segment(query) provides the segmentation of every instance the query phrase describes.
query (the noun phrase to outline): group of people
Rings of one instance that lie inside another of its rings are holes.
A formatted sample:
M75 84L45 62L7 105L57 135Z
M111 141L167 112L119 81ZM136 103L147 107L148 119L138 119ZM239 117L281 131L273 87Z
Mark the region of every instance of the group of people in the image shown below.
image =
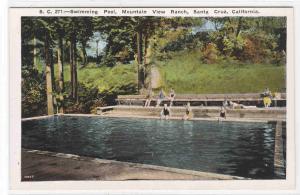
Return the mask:
M153 92L150 88L146 96L146 101L144 107L150 107L151 102L153 98ZM164 92L163 89L161 89L157 97L156 106L157 108L161 103L166 97ZM173 88L171 88L169 95L167 98L170 102L170 106L173 106L173 102L175 97L175 92Z
M219 117L221 117L218 119L226 119L226 112L227 108L234 109L238 109L236 108L240 109L248 107L251 107L249 106L245 106L245 105L230 101L229 102L226 98L223 102L223 103L220 109Z
M168 120L171 114L170 106L169 108L166 103L165 105L164 103L164 106L160 114L160 118L163 119L164 119ZM185 108L185 112L182 118L184 120L188 120L192 118L192 110L189 102L188 102Z
M234 109L255 108L257 107L255 106L246 106L242 104L231 101L229 101L225 99L220 109L220 112L219 117L225 119L226 119L226 112L227 108ZM167 98L170 102L169 106L165 103L162 110L161 109L160 118L163 119L167 119L170 117L171 113L170 106L172 108L175 97L175 92L173 88L172 87ZM268 108L269 107L270 107L272 102L271 98L272 98L270 90L267 87L261 95L263 98L264 107ZM192 118L192 112L190 104L190 102L188 102L185 108L185 113L182 119L185 120ZM157 98L156 107L160 106L160 105L166 98L164 91L161 89L158 94ZM144 107L150 107L151 102L153 98L153 93L151 89L150 89L146 97L146 101Z
M174 90L172 87L171 89L168 96L166 98L165 92L161 89L158 94L156 103L156 107L159 107L161 103L165 100L169 101L169 106L165 103L160 113L160 118L163 119L169 119L170 115L171 115L171 111L170 107L172 107L176 95ZM188 102L185 109L185 113L183 117L182 118L183 120L187 120L191 118L192 118L192 112L191 107L189 102ZM150 88L146 96L146 101L144 105L144 107L150 107L151 103L151 102L153 99L153 92Z
M220 115L219 113L220 118L222 118L226 119L226 112L227 108L234 109L239 109L252 108L256 108L256 106L245 106L245 105L230 101L229 102L226 98L223 102L223 104L220 109ZM268 89L270 88L265 88L265 89L261 95L263 99L263 103L265 108L267 108L271 106L272 100L272 95L270 90Z

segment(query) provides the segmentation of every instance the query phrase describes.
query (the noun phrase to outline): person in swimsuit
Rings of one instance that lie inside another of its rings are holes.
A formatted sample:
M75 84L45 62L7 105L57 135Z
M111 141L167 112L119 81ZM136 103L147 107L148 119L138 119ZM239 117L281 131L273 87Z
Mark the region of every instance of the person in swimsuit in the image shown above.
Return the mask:
M163 100L164 100L165 96L163 90L161 89L158 96L156 107L158 107Z
M264 107L267 108L271 106L272 101L271 97L272 99L272 95L270 90L268 89L270 88L266 88L262 94Z
M152 97L152 93L153 93L151 88L150 88L146 97L146 101L144 107L150 107Z
M229 106L229 103L226 97L223 102L223 107L225 107Z
M167 120L169 119L170 115L170 110L167 105L168 104L164 104L164 106L161 112L161 118L160 116L161 120L163 118Z
M170 102L170 108L173 104L173 103L175 96L175 90L174 92L173 88L171 88L169 96Z
M269 88L265 88L264 92L262 94L263 97L270 96L271 94L271 90L270 92Z
M220 117L226 119L226 110L224 106L222 106L220 112Z
M230 101L229 102L229 107L232 109L243 109L244 107L244 105L242 104L237 103Z
M192 118L192 111L190 106L190 102L188 102L186 106L185 115L184 113L183 120L187 120L191 118Z

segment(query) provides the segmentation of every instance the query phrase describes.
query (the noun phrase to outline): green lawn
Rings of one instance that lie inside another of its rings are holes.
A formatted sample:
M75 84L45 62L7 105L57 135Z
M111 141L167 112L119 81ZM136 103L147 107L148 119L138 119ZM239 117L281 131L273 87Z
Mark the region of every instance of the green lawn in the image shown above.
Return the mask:
M177 93L242 93L261 92L264 88L269 87L271 91L284 91L285 87L285 67L283 66L256 64L202 64L198 55L194 52L189 53L183 52L172 59L164 62L157 62L161 75L164 88L167 90L173 87Z

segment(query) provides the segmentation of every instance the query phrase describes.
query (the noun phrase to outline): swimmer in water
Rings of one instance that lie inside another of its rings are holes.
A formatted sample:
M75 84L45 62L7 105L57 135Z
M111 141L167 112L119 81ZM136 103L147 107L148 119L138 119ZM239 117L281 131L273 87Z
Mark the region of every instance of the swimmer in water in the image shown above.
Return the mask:
M168 106L166 105L168 104L164 104L164 106L162 110L160 115L162 116L159 118L164 119L168 120L170 116L170 110Z
M188 102L186 106L185 115L184 113L183 120L188 120L192 118L192 111L190 106L190 102Z

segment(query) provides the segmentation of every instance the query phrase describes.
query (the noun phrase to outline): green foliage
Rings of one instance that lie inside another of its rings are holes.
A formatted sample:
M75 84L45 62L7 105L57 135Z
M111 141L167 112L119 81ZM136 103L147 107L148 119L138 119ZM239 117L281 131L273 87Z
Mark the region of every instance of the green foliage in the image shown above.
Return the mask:
M119 64L112 68L108 67L98 67L94 64L90 64L83 68L78 70L78 78L80 82L84 85L89 88L97 88L99 91L99 93L114 93L125 94L136 93L136 83L137 85L136 69L134 64ZM66 63L64 70L65 81L70 81L70 66Z
M56 99L56 105L59 106L64 105L66 113L88 113L95 112L97 107L115 104L116 97L120 94L136 94L137 92L136 69L134 64L119 64L113 68L107 67L98 67L94 64L90 64L85 67L78 70L78 77L79 81L78 86L78 102L70 97L69 96L71 92L70 77L70 68L69 64L65 64L64 69L65 84L64 102L60 102L59 95L54 92L53 95ZM39 71L26 66L25 65L22 69L22 117L28 117L46 114L47 105L46 104L46 100L45 77L42 70ZM55 74L55 78L58 78L58 71L57 64L54 65ZM58 79L55 83L58 85Z
M136 70L134 64L119 64L113 67L97 67L96 64L91 63L84 67L85 68L78 69L78 78L79 82L78 87L78 93L79 101L77 102L71 99L72 98L65 97L65 103L64 103L67 113L88 113L95 112L96 106L103 106L115 104L115 100L117 95L124 94L136 94L137 92ZM70 78L70 68L69 64L65 64L64 68L65 86L65 90L68 95L71 91ZM55 76L58 72L56 65L55 64Z
M46 112L47 105L46 104L46 96L45 81L42 74L37 71L37 70L27 66L22 66L22 81L21 85L22 89L22 117L27 117L39 115L44 115Z
M108 52L104 57L101 62L101 65L107 67L111 67L115 66L115 65L117 61L117 60L115 56L115 55L112 54L112 52Z
M247 62L252 63L267 63L265 64L273 63L277 64L284 61L284 59L280 59L281 53L285 50L285 46L286 34L284 26L285 26L285 18L277 17L264 17L250 18L236 17L234 18L227 18L209 19L214 22L215 22L218 27L217 31L209 32L209 42L216 44L216 45L222 56L222 58L234 58L239 60L243 63Z
M168 42L167 42L166 46L162 48L162 50L167 52L170 51L178 51L188 49L193 49L200 45L199 40L197 40L197 37L196 37L188 32L189 31L184 31L176 38L177 39L172 41L168 38L165 38L166 41L170 41Z
M244 37L245 37L245 41L243 49L240 56L239 57L240 60L244 61L248 61L256 63L273 63L277 64L283 61L278 59L278 58L281 52L282 51L275 51L278 46L277 42L277 38L274 35L265 33L266 32L259 32L261 33L253 34L245 34ZM277 55L277 59L275 59L276 57Z
M99 106L103 106L104 104L102 101L101 97L97 88L89 87L86 86L79 82L78 87L78 94L79 98L77 102L71 98L67 97L64 102L65 112L68 113L91 113L91 112L95 107ZM71 86L70 82L66 82L66 91L67 93L71 93Z
M147 45L152 38L158 33L162 33L166 31L171 31L178 28L185 29L187 32L187 28L192 26L199 25L203 22L201 18L189 18L176 17L172 18L150 17L110 17L109 20L105 18L96 18L93 20L94 22L95 29L100 31L105 34L106 39L107 43L105 50L105 54L101 64L111 67L115 65L118 62L125 64L131 61L135 60L134 55L138 53L137 40L137 32L141 33L143 41L141 45L145 48L141 50L147 50ZM175 41L174 43L176 46L177 44ZM141 51L142 53L146 51Z
M203 52L203 56L202 59L205 63L209 64L216 63L218 59L218 56L219 52L215 44L211 43L209 43L205 48Z

